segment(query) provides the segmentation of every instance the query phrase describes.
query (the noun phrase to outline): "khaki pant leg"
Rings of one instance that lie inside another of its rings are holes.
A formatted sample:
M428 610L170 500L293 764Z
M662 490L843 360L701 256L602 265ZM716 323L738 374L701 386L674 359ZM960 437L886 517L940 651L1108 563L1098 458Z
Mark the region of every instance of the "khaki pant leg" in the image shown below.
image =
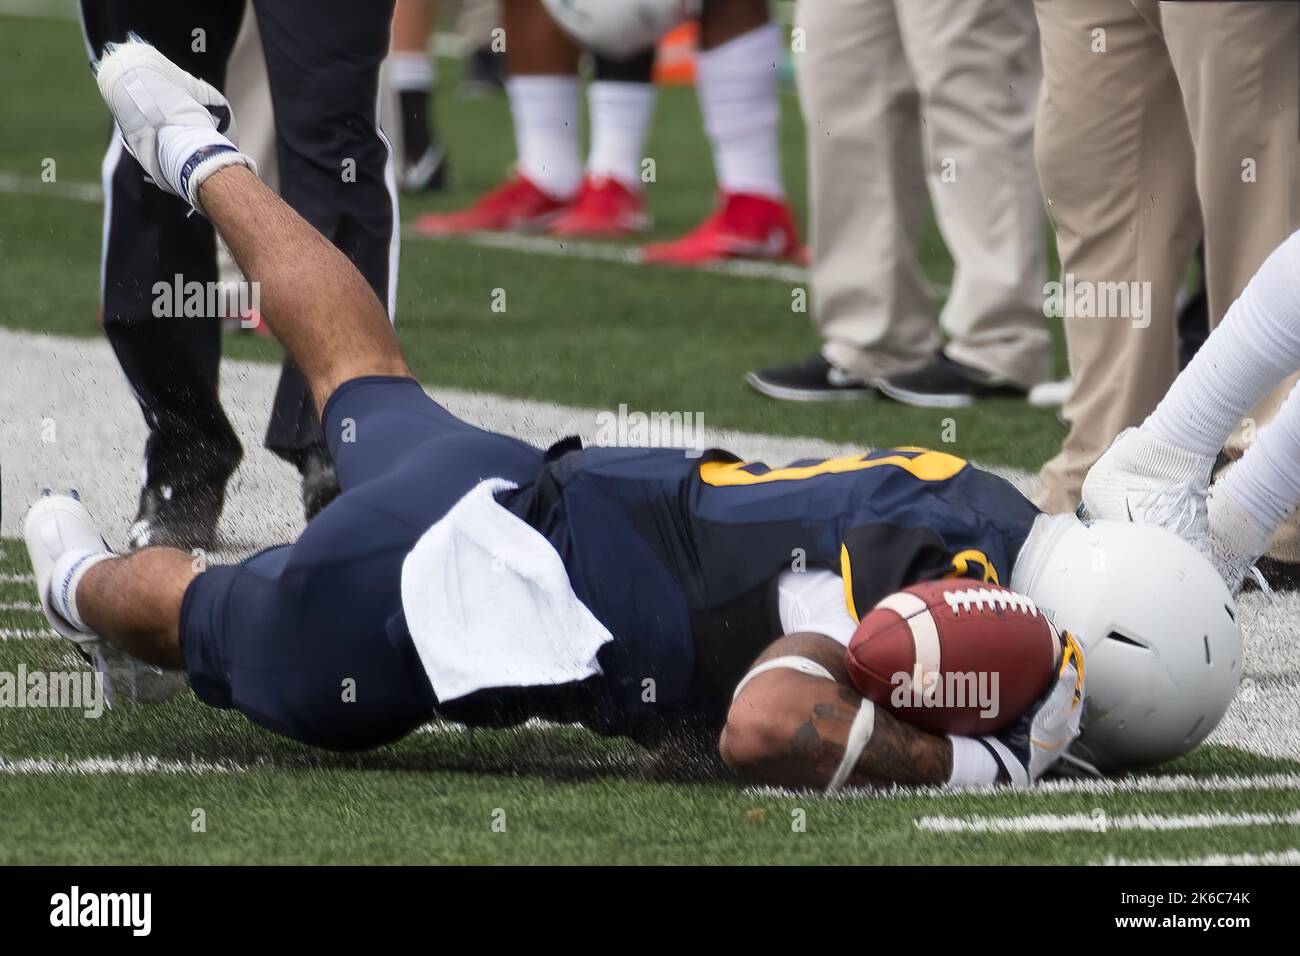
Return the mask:
M1210 2L1194 4L1161 3L1162 24L1171 58L1179 78L1197 154L1197 183L1205 225L1206 273L1211 322L1216 325L1270 252L1300 226L1300 4ZM1251 420L1230 440L1229 453L1238 457L1259 427L1271 419L1296 382L1295 376L1275 390L1251 415ZM1274 538L1273 557L1300 562L1300 521L1294 517Z
M1043 201L1035 166L1033 136L1041 73L1038 27L1030 4L1000 0L906 0L897 4L904 45L921 94L929 185L938 224L955 263L954 282L939 322L950 339L945 350L954 359L1026 388L1047 380L1052 374L1051 342L1043 317L1043 286L1046 280Z
M1174 300L1201 229L1195 195L1193 152L1178 85L1164 45L1155 4L1128 0L1036 0L1043 49L1044 85L1036 134L1036 153L1048 214L1056 232L1064 278L1072 278L1076 290L1104 283L1151 283L1143 315L1064 318L1073 390L1062 411L1070 429L1059 454L1044 466L1035 502L1049 512L1074 509L1086 471L1122 428L1140 423L1154 408L1176 375Z
M920 269L917 252L924 221L925 198L918 97L902 47L893 0L799 0L794 24L806 32L806 51L795 54L796 74L807 129L812 256L811 284L816 328L824 341L823 352L831 362L869 379L909 370L927 361L939 346L928 286Z

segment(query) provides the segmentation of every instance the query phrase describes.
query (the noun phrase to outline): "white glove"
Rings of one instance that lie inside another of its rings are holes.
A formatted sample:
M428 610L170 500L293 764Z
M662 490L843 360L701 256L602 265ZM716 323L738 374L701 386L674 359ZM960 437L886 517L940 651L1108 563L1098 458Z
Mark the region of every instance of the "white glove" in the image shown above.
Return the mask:
M121 44L107 43L104 57L93 66L100 92L117 122L127 149L157 186L185 200L197 210L199 185L216 170L237 163L257 171L252 160L237 150L237 129L228 101L214 87L179 68L151 45L132 33L129 41Z
M1012 724L996 735L982 738L993 750L1013 786L1024 787L1036 781L1064 756L1066 749L1079 735L1085 689L1083 652L1077 640L1069 632L1057 636L1061 643L1061 659L1056 678L1044 696Z

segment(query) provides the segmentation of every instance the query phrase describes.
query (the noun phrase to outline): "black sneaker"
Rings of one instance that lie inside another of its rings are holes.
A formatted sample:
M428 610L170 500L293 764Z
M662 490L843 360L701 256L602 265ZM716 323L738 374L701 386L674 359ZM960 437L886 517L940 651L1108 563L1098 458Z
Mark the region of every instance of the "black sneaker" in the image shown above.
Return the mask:
M954 361L941 352L926 366L916 371L891 377L878 383L879 390L887 396L902 403L918 407L949 408L969 406L979 399L995 397L1015 397L1023 399L1027 397L1027 390L1005 382L978 370Z
M302 497L305 519L309 522L341 492L333 462L327 450L323 445L313 445L299 452L296 463L302 477Z
M215 543L217 525L224 502L225 484L223 480L215 485L201 484L186 487L168 484L146 485L141 492L137 515L128 532L128 546L132 551L154 546L163 546L188 551L195 549L211 549Z
M746 382L758 392L779 399L798 401L811 401L864 398L872 395L874 388L871 384L839 368L818 353L799 363L773 367L747 373Z
M401 176L401 187L404 193L441 192L446 187L448 168L447 151L435 141L418 160L405 166Z

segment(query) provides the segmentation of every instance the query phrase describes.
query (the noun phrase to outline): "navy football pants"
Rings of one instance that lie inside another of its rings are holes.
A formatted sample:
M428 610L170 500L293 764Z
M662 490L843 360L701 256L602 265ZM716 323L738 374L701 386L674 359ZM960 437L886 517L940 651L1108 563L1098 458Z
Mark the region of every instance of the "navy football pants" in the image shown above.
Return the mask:
M543 452L515 438L483 431L456 418L426 395L418 382L410 378L370 377L348 381L331 397L325 409L324 428L343 493L311 521L295 544L270 548L236 565L214 567L197 576L186 591L181 614L180 644L194 693L211 706L236 708L260 725L308 744L335 749L367 748L398 739L433 716L436 700L406 628L400 597L401 564L420 536L481 480L498 476L522 485L533 481L543 462Z

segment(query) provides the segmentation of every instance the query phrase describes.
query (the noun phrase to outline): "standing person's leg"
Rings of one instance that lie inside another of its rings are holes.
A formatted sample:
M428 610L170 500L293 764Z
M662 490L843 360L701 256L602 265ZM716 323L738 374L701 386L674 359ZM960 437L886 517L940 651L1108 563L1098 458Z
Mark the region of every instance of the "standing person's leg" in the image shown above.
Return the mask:
M401 186L405 192L439 191L446 185L447 157L436 133L433 110L436 81L435 62L429 50L429 39L436 20L436 0L397 0L393 18L391 47L387 62L388 83L397 96L399 112L402 161Z
M105 197L101 289L104 329L142 410L150 434L144 452L144 480L139 509L128 538L134 548L160 543L208 546L221 511L225 483L240 461L242 449L218 399L221 316L159 314L156 283L207 283L217 281L216 244L211 224L189 214L184 203L151 187L114 132L102 166ZM132 30L146 37L188 71L221 89L243 10L243 0L216 0L190 12L168 2L129 3L124 0L98 0L82 4L89 54L96 59L108 41L122 42Z
M711 145L720 198L719 206L705 222L680 240L652 244L644 250L645 261L695 264L733 257L775 259L793 258L799 251L797 232L783 185L779 145L780 118L779 75L785 52L785 37L781 26L772 20L768 0L705 0L701 17L700 48L696 63L696 88L706 133Z
M1078 503L1084 475L1120 430L1141 420L1153 409L1176 374L1176 348L1173 312L1177 290L1201 230L1194 195L1192 150L1176 78L1169 63L1154 8L1144 0L1141 13L1131 0L1036 0L1042 42L1044 83L1035 138L1040 179L1061 257L1064 319L1073 389L1061 412L1070 427L1060 452L1044 466L1034 503L1048 512L1072 511ZM1149 293L1138 316L1131 300L1128 314L1107 317L1085 306L1117 283Z
M1196 180L1205 228L1205 273L1211 323L1216 326L1270 253L1300 227L1300 11L1300 4L1211 3L1194 6L1164 2L1160 7L1165 36L1182 91L1197 156ZM1239 458L1255 436L1258 426L1270 421L1299 380L1294 375L1275 387L1250 413L1251 427L1237 431L1227 445L1230 456ZM1300 571L1300 514L1281 526L1269 554L1289 567L1268 569L1293 579Z
M393 316L396 302L399 227L395 173L391 151L379 125L379 70L388 48L392 2L356 4L339 0L279 0L273 3L256 0L255 5L266 58L276 120L282 198L352 261ZM337 493L337 483L308 395L308 384L292 361L285 361L266 437L266 447L297 466L302 473L304 509L309 520Z
M939 346L928 284L919 267L918 250L925 219L925 186L918 94L902 44L894 0L801 0L795 11L795 28L803 31L807 49L795 54L796 80L806 124L810 206L812 311L822 350L805 362L750 372L746 379L754 389L777 398L806 399L869 395L871 382L922 366Z
M579 49L571 38L550 17L539 0L504 0L504 37L509 76L506 85L514 128L517 161L512 176L503 184L491 190L467 208L448 213L428 213L415 220L415 231L433 236L479 231L535 231L548 228L574 199L581 181Z
M929 188L937 222L955 264L952 288L939 320L948 337L942 356L921 372L892 380L883 388L893 397L923 405L961 405L999 385L1019 394L1049 379L1052 372L1051 346L1043 315L1043 288L1046 278L1043 204L1034 163L1033 134L1041 71L1037 25L1031 6L992 0L923 0L896 4L903 42L920 90Z
M652 48L625 60L614 60L595 54L594 76L588 88L590 148L581 186L573 204L553 223L549 231L556 236L620 237L647 230L650 223L645 208L643 169L646 144L657 98L652 79L656 51Z

